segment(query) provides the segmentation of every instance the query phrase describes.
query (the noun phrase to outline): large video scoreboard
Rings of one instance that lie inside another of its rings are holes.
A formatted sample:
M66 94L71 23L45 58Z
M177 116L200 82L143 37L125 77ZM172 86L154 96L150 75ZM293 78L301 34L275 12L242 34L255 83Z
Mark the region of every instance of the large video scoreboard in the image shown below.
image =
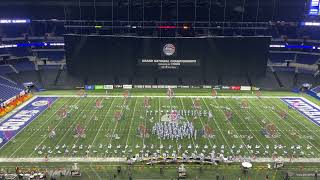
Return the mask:
M68 72L74 75L87 79L91 79L97 77L114 78L118 77L125 78L163 78L163 77L208 79L216 76L231 75L245 75L260 76L264 75L267 67L268 51L271 37L181 37L171 38L124 36L75 35L65 35L67 66Z

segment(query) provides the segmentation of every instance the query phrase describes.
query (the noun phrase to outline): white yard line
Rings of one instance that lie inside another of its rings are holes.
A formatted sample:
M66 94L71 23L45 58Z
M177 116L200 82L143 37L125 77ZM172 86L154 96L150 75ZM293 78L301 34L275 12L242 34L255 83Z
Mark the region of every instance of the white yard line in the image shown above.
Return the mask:
M157 122L161 123L161 103L160 98L158 98L159 102L158 100L159 104L158 111L159 121ZM160 142L159 146L159 150L161 156L162 151L162 147L161 149L160 147L162 144L160 136L158 139L159 139L159 144Z
M115 100L115 98L113 98L109 108L108 109L104 117L103 121L100 126L97 133L96 134L91 145L91 148L93 146L95 141L97 140L95 139L99 136L98 135L100 132L104 124L106 119L107 119L107 116L110 111L112 108L111 108Z
M229 148L229 150L233 148L230 147L230 145L227 140L222 131L219 125L217 125L219 124L215 122L215 117L214 120L213 120L221 134L223 138L226 143L226 144ZM242 142L244 147L246 148L248 153L252 155L251 153L242 139L240 138ZM204 99L201 100L204 102L204 103L208 111L209 110L210 112L210 107L209 107ZM240 137L238 133L231 123L230 122L231 126L235 132L236 134L237 132L238 137ZM224 113L219 107L219 112L220 110L223 115ZM218 102L214 100L215 104L217 104L219 106ZM233 155L234 157L234 152L232 153Z
M147 109L144 109L145 112L143 113L145 113L144 118L144 126L146 129L147 125ZM145 131L143 137L142 143L143 141L143 146L145 143L145 133L146 135ZM151 99L147 100L149 101L149 106L151 106L151 102L150 104ZM140 117L139 118L140 120Z
M114 137L114 134L119 123L119 121L121 121L121 119L119 120L116 120L116 123L114 129L113 127L111 138L110 136L110 140L108 145L108 147L110 143L111 144ZM121 113L122 113L121 117L122 116L124 115L125 107L124 108L125 104L125 101L127 101L128 105L128 108L130 103L129 100L126 100L124 99L122 106ZM125 97L121 96L119 96L123 98Z
M186 110L183 102L181 98L179 98L181 102L183 109L184 110ZM195 147L194 137L191 136L191 140L192 140L193 147ZM212 148L212 147L211 146L211 148Z
M98 180L102 180L102 178L100 176L92 166L92 162L90 165L90 167L98 178L100 179Z
M172 98L169 99L170 107L170 112L174 111L173 110L172 105ZM180 152L178 150L178 145L177 140L175 141L176 147L176 152ZM160 112L159 111L159 113L160 113ZM168 152L169 152L169 151L168 150Z
M45 135L47 136L40 142L41 143L36 146L40 147L43 142L45 142L45 140L47 140L48 136L49 138L49 135ZM63 120L60 120L56 125L53 130L57 128L58 126ZM33 156L32 155L35 151L34 149L32 153L30 153L29 157ZM80 102L80 101L81 100L77 101L77 103L76 104ZM58 113L61 108L57 111ZM41 129L40 127L39 131Z
M290 136L286 136L286 135L282 130L282 128L277 128L284 136L290 139L293 144L296 144L296 140L295 142ZM262 115L268 119L271 119L261 111L260 111L258 107L257 109L253 103L252 106L253 107L258 110L257 111L258 113ZM273 138L270 139L273 139L276 144L281 144ZM254 118L261 128L263 128L258 121ZM261 104L266 105L260 101L262 100L259 100ZM250 104L250 101L249 102Z
M38 147L40 147L41 146L44 141L45 143L45 140L47 140L49 136L50 135L46 135L46 136L40 143L39 145L38 143ZM56 129L63 120L63 119L59 121L53 129L54 131ZM30 157L35 151L34 149L33 152L28 156ZM79 99L79 102L78 100L76 104L77 104L81 101ZM59 112L59 111L61 108L57 111ZM49 117L48 121L50 119ZM42 128L38 129L39 130Z
M310 132L312 132L315 136L320 137L320 133L319 136L316 132L315 134L314 131L305 126L305 125L295 118L289 113L290 116L297 122L303 126ZM310 119L303 114L294 107L293 108L294 110L307 119L311 122L317 125L318 127L319 125L310 120ZM305 102L310 103L308 104L315 106L313 107L318 107L320 110L320 107L319 106L304 98L300 98L303 99ZM284 103L285 103L282 99L281 101ZM280 108L279 105L278 107Z
M176 146L176 154L178 157L178 154L180 151L178 147L179 147L178 142L179 141L175 140ZM171 113L173 109L172 106L172 98L170 98L170 105ZM180 97L179 99L181 100ZM175 99L175 98L174 97L174 99ZM160 112L159 111L159 113L160 113ZM168 152L169 152L169 151L168 150Z
M286 134L280 129L282 128L277 128L283 135L284 136L288 138L292 143L292 144L296 144L296 140L295 142L290 136L286 136ZM260 112L259 108L256 108L255 105L254 106L251 102L252 105L251 107L253 107L258 110L256 111L260 113L258 114L261 114L268 119L271 119L262 112ZM281 144L273 138L271 138L274 142L275 143L277 144L275 145ZM252 118L256 120L255 121L259 124L260 128L263 128L258 121L258 120L255 119L257 118ZM261 104L261 101L262 100L258 99L260 102ZM251 114L250 110L249 113ZM250 104L250 101L248 101L249 102Z
M36 133L41 129L42 129L43 126L58 112L59 112L59 110L70 100L67 100L67 101L63 103L61 107L56 111L43 123L40 128L35 131L20 145L9 157L11 158L25 143ZM47 110L45 110L40 114L39 114L37 118L32 121L34 121L38 119L40 116L41 118L41 114L42 114ZM23 129L19 132L23 132L24 128ZM27 127L26 125L25 128Z
M129 129L127 139L126 137L126 142L125 147L127 147L130 135L130 133L132 128L132 124L134 117L135 113L136 105L138 101L138 98L136 98L136 100L133 110L133 112L131 120Z
M203 122L201 117L199 115L199 119L203 128L205 128L205 126ZM212 147L212 144L211 139L207 139L211 147ZM191 102L193 100L191 97Z
M91 117L88 121L86 121L84 129L87 129L88 126L92 120L92 119L98 110L97 107L94 111L94 112ZM79 141L79 139L81 138L77 138L75 142L72 143L75 144ZM95 101L99 100L97 99L99 98L95 99ZM104 99L102 99L101 103L102 103ZM71 129L69 128L67 132ZM81 111L80 115L82 113ZM58 145L60 144L58 143L57 143Z
M266 115L264 114L266 113L261 112L258 107L257 109L254 104L250 103L253 105L249 107L254 107L257 111L258 112L263 116L268 119L269 122L270 120L269 121L270 118ZM280 144L279 142L274 139L276 138L271 138L275 144ZM256 118L253 119L259 124L260 128L263 128L258 121L257 119L256 121ZM280 129L279 130L284 136L286 136L283 131L279 128L276 129ZM290 140L294 143L292 144L295 144L295 140L294 142L289 136ZM251 114L250 110L249 113ZM249 101L248 101L249 103L251 102Z
M238 113L237 110L234 110L235 113L239 115L237 116L242 120L249 131L256 139L261 146L266 152L266 149L263 144L262 142L261 144L261 142L257 137L255 134L255 133L252 132L250 128L249 126L248 128L247 122L246 124L245 119L242 118L241 114ZM233 108L235 107L230 104L229 103L226 99L225 102L229 105L230 109L235 109ZM251 116L251 115L252 114L248 115Z
M285 123L289 125L292 129L300 135L302 135L298 130L289 123L285 120L284 121ZM312 143L307 139L305 139L308 143L312 145L319 153L320 151L313 143ZM288 115L296 121L297 121L289 112ZM273 102L270 103L276 106L280 109L281 109L278 105L273 103ZM281 120L281 118L278 113L274 112L274 114L276 114ZM306 127L305 126L304 124L300 124L310 131L311 132L314 133ZM300 122L298 121L298 123L302 123Z
M90 104L91 101L88 101L85 106L80 112L78 115L79 116L75 119L71 125L72 127L74 123L78 122L79 119L81 114L83 113L84 109L87 109L85 107L89 104ZM57 142L55 146L61 142L70 130L72 128L68 128L68 129L59 140L58 143Z

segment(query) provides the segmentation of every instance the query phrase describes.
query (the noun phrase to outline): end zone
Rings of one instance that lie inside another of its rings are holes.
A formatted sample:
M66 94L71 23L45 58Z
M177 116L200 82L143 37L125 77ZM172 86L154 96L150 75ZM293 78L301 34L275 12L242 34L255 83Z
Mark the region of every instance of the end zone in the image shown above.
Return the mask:
M291 107L298 111L301 114L307 118L311 121L319 126L320 126L320 107L317 105L304 98L298 97L288 97L284 98L281 98L281 100Z
M6 144L20 132L35 119L42 113L57 99L59 98L56 97L37 97L34 99L25 106L23 107L0 123L0 149Z

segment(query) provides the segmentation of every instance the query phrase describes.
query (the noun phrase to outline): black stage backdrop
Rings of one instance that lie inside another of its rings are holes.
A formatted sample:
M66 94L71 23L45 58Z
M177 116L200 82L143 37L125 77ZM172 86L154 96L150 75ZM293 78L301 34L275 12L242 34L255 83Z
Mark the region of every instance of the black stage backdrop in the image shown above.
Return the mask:
M82 35L65 35L66 54L68 71L73 75L88 79L100 76L111 78L121 77L130 79L137 78L161 78L165 77L184 78L192 78L204 80L216 77L227 75L240 76L244 75L255 76L264 76L266 71L267 65L268 50L271 39L270 37L198 37L184 38L180 37L174 38L144 37L137 37Z

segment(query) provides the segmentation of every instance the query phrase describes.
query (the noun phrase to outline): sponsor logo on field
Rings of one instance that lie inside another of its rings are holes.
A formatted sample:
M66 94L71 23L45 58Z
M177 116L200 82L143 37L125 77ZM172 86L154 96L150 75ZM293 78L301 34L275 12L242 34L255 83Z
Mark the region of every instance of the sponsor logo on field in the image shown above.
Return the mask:
M46 109L48 104L53 102L58 98L54 97L49 97L51 98L43 97L38 97L31 102L9 117L0 123L0 148L1 148L9 141L13 138L25 127L29 124L37 117Z
M320 107L317 105L303 98L281 98L282 102L283 101L290 106L295 109L310 120L316 124L320 126Z
M168 44L164 45L163 49L163 53L168 56L170 56L174 54L176 50L175 46L172 44Z
M20 111L12 117L8 119L7 120L6 122L2 123L0 127L0 131L13 131L17 130L27 122L31 119L37 114L41 111L38 110L24 110Z
M31 104L34 106L38 107L48 105L49 102L45 100L41 101L37 101Z

